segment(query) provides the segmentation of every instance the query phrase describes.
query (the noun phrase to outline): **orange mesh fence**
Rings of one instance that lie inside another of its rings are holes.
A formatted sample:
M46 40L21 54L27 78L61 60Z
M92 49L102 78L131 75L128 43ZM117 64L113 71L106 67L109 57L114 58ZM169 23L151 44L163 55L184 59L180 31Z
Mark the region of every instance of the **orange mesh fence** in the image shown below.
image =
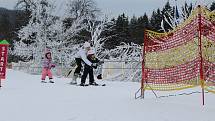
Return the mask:
M204 74L203 75L203 79L204 83L203 87L208 91L215 92L215 13L208 11L206 8L202 7L194 10L189 18L182 24L176 28L172 31L167 33L159 33L148 30L145 32L144 51L143 75L142 80L142 87L147 85L149 86L144 88L148 89L159 90L165 91L170 90L177 90L199 86L202 84L200 80L200 73ZM202 68L202 72L200 68Z

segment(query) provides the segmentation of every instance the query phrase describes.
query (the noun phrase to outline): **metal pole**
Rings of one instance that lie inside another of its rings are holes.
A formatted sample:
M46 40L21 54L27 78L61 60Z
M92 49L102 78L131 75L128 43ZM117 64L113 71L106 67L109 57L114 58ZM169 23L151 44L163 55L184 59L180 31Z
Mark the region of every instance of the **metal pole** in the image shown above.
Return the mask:
M142 59L142 74L141 87L141 97L144 98L144 94L145 90L144 86L145 80L145 75L146 77L145 72L145 58L146 44L146 30L144 30L144 41L143 46Z
M203 105L205 105L205 101L204 88L204 81L203 68L203 64L202 49L202 29L201 14L201 7L202 6L198 5L198 10L199 8L198 13L198 17L199 29L198 36L199 44L199 48L200 62L200 80L202 91L202 101Z

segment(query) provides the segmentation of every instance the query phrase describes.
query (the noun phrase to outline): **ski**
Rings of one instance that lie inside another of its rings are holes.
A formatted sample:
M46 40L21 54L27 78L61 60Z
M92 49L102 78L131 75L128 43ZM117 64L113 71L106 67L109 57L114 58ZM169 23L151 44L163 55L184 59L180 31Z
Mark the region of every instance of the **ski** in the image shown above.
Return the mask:
M99 84L102 86L106 86L106 84Z
M48 83L53 84L56 82L49 82L41 81L41 83L48 84Z
M75 86L83 86L81 87L89 86L89 84L83 84L85 85L78 84Z
M75 83L70 83L72 82L68 83L69 85L80 86L89 86L89 84L82 85Z
M85 84L85 85L76 84L68 83L69 85L80 86L84 86L82 87L87 86L106 86L106 84L102 84L94 85Z
M97 85L89 85L92 86L106 86L106 84L99 84Z

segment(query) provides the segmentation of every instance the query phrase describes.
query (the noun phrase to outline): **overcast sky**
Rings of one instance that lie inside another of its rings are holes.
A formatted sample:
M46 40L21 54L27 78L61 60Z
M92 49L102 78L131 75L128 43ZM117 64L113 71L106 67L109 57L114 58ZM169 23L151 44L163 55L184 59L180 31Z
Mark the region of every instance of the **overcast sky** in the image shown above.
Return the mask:
M97 3L98 8L100 8L101 9L103 13L107 14L109 16L118 16L119 14L126 13L126 15L130 16L137 15L135 16L140 16L144 14L146 12L147 14L151 14L151 12L155 9L163 7L168 0L95 0ZM215 0L178 0L177 1L178 6L181 6L186 1L189 3L191 2L194 3L208 5L209 3L209 5ZM15 5L18 0L0 0L0 7L4 7L6 8L13 9ZM60 5L64 5L66 0L54 0L52 1L56 1L56 2L58 6L58 14L64 13L62 11L64 7L59 7ZM169 0L171 4L175 4L175 0Z

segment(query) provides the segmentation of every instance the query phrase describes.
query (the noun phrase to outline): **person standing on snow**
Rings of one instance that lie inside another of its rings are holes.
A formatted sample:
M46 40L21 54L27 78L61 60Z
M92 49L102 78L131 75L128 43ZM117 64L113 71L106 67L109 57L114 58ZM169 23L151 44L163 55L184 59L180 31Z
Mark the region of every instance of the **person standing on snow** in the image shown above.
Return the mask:
M43 61L42 77L41 79L43 80L40 82L44 83L48 83L45 81L46 76L50 77L49 78L49 82L51 83L54 83L54 81L52 81L53 77L52 75L51 68L54 68L55 66L52 61L51 52L47 52L45 55L45 57Z
M85 86L85 82L88 74L89 74L89 85L91 85L98 86L98 85L95 81L94 79L93 68L96 69L100 62L101 63L103 62L101 61L96 58L94 49L91 48L91 50L89 50L87 54L87 58L93 65L94 66L89 66L89 65L85 63L84 66L84 70L83 74L81 78L81 82L80 86Z
M87 58L87 53L90 49L91 47L89 42L85 42L82 48L80 48L76 55L75 59L77 67L76 68L74 72L73 78L71 82L69 83L73 85L77 84L77 78L81 76L80 72L82 68L82 62L83 62L89 66L94 66Z

